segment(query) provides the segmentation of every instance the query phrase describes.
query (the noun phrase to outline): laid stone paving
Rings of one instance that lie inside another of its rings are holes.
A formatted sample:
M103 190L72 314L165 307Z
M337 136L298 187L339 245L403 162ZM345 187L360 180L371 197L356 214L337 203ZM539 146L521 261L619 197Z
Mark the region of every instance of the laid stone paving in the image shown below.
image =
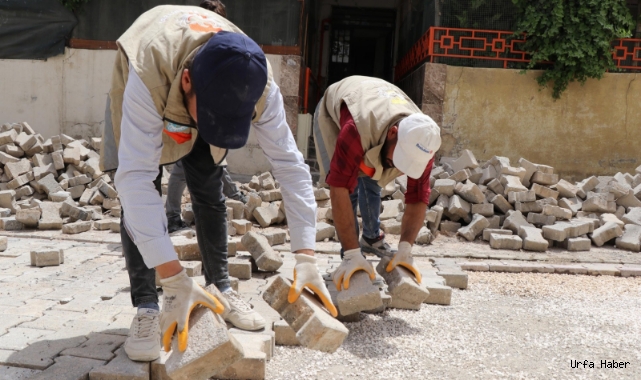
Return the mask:
M130 304L129 284L118 233L93 230L68 237L52 231L3 231L2 235L8 236L8 249L0 253L0 379L69 379L84 378L95 369L91 379L110 378L122 368L138 373L150 373L151 364L129 365L121 349L136 310ZM545 253L493 250L483 243L467 242L441 234L429 247L415 247L417 264L423 275L425 285L433 295L424 303L441 304L459 304L460 290L468 287L468 272L512 272L565 273L596 276L641 276L641 259L638 254L606 247L580 253L554 249ZM271 335L273 342L296 344L295 338L283 323L278 313L263 300L263 293L277 276L273 273L255 273L250 279L238 281L238 290L242 297L253 305L268 321L268 328L259 334ZM53 247L64 250L64 263L58 266L36 267L31 265L30 251ZM319 270L329 274L340 262L338 244L330 242L318 242ZM283 263L277 272L290 279L295 262L287 243L272 247L282 255ZM260 353L252 353L256 358L246 357L247 363L265 363ZM379 259L369 257L375 267ZM354 323L347 323L349 329L357 328ZM395 237L390 235L390 243L395 244ZM196 280L204 285L203 275ZM231 329L234 334L245 333Z

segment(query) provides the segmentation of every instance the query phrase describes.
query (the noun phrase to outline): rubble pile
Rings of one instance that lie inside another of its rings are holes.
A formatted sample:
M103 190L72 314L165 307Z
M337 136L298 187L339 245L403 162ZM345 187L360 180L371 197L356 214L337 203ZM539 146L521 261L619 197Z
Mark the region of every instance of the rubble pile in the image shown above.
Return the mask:
M0 130L0 228L7 230L21 230L27 228L35 228L43 230L60 230L64 233L71 234L87 231L92 228L92 221L96 221L95 228L100 229L111 229L119 232L120 203L117 192L113 186L109 175L101 172L99 166L99 158L100 138L92 138L90 142L83 139L77 140L62 134L46 140L27 123L3 124Z
M593 176L576 183L572 183L560 178L550 166L532 163L522 157L515 165L506 157L495 156L483 163L478 162L471 151L465 150L459 158L442 157L431 172L430 183L432 188L429 207L426 213L425 222L416 240L416 244L430 244L439 233L457 235L469 241L479 238L489 243L492 248L517 250L544 251L555 246L572 251L588 251L592 245L615 244L617 248L639 252L641 248L641 165L634 174L618 173L613 176ZM287 222L279 183L268 172L252 178L249 183L240 185L250 199L247 204L231 200L227 201L231 235L242 235L251 230L252 223L264 228ZM388 184L381 192L382 200L380 218L382 231L388 234L400 234L404 208L404 195L407 185L407 177L403 176ZM333 222L329 188L313 188L317 206L317 241L338 240ZM184 217L189 219L190 205L187 205Z
M536 251L545 251L554 246L573 251L587 251L593 245L615 244L617 248L639 252L641 243L641 166L637 168L635 174L618 173L613 176L592 176L574 184L558 177L551 166L532 163L522 157L515 166L505 157L495 156L480 165L468 149L458 158L441 158L440 165L433 167L430 180L432 188L430 207L425 220L430 233L454 233L471 242L480 236L493 248Z

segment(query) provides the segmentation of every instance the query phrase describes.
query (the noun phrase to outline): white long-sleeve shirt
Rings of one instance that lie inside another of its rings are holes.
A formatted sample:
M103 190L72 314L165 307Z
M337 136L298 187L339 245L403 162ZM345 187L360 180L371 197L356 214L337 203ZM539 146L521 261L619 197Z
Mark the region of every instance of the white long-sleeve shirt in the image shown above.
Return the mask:
M157 111L149 91L134 70L130 67L128 80L124 93L121 128L121 136L118 153L119 165L115 179L124 212L123 216L125 228L140 251L146 265L150 268L178 259L167 231L167 222L162 200L153 184L159 173L159 165L162 149L162 134L164 126L162 118ZM292 251L315 248L315 240L316 206L309 169L297 147L286 120L282 97L278 86L272 82L266 103L266 108L260 119L253 124L260 145L271 164L275 178L280 182L289 226Z

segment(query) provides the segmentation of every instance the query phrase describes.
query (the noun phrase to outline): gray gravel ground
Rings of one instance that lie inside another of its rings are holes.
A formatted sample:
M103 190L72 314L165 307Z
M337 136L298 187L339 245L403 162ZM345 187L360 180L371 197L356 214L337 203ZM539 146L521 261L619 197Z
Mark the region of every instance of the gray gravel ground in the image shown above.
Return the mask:
M469 273L469 289L452 293L453 305L446 307L425 304L419 312L391 310L382 315L366 315L361 322L347 324L350 334L341 348L332 355L300 348L278 347L267 369L267 378L272 379L573 379L641 379L641 278L629 278L539 274ZM611 369L599 368L602 359L629 363L626 369ZM593 361L596 368L571 369L570 360Z

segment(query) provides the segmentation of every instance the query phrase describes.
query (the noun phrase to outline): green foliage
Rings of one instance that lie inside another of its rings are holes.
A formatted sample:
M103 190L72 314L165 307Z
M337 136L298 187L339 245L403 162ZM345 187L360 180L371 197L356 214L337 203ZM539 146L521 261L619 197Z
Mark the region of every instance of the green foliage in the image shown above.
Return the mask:
M528 66L529 70L542 62L551 62L553 66L536 79L543 88L551 81L553 85L553 98L558 99L571 81L578 81L583 84L589 78L602 78L606 70L616 70L613 62L611 43L614 39L629 37L635 25L624 0L511 0L521 11L516 34L527 33L525 48L533 57Z
M497 30L510 30L513 28L515 8L509 1L503 0L440 0L442 26L452 27Z
M89 1L90 0L60 0L63 6L64 6L71 11L74 12L80 9L83 5Z

